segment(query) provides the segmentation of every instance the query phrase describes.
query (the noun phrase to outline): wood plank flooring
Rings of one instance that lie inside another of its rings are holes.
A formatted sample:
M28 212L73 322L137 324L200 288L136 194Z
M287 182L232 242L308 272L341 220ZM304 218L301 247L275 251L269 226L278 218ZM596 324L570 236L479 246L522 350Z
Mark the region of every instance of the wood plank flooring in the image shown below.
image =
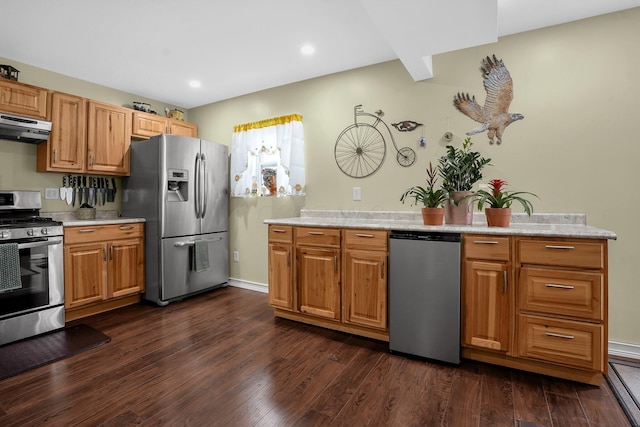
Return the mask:
M218 290L160 308L149 305L131 306L77 321L94 327L113 338L108 344L0 382L0 426L390 426L518 426L521 419L522 425L563 426L630 426L608 385L596 387L465 360L460 366L426 362L389 353L385 343L274 318L265 294L234 288Z

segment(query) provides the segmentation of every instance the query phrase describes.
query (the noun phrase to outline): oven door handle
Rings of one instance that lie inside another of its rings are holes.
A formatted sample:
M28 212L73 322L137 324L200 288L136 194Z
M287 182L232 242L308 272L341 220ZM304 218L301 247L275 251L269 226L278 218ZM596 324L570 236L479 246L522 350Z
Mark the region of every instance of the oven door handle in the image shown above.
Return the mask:
M18 249L25 249L41 247L49 246L63 243L63 237L50 237L46 239L39 241L35 241L24 243L18 243Z

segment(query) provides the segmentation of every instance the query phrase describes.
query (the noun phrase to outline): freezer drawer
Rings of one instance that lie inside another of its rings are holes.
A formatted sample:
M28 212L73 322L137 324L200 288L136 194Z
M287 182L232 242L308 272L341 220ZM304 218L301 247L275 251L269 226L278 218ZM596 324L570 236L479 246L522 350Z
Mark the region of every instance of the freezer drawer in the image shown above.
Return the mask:
M210 289L227 285L229 276L228 243L228 232L222 232L200 235L161 239L160 286L160 300L167 302ZM191 263L195 241L208 241L209 267L206 271L193 271Z

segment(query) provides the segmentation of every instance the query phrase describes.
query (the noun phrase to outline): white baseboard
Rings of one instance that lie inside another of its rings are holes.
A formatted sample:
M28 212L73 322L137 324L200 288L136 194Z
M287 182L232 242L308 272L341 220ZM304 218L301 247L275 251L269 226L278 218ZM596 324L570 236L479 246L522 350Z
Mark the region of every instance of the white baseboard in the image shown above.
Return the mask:
M268 293L268 285L260 283L252 282L231 278L229 280L229 286L237 287L263 293Z
M640 346L636 345L609 341L608 346L608 354L611 356L615 356L627 358L640 360Z

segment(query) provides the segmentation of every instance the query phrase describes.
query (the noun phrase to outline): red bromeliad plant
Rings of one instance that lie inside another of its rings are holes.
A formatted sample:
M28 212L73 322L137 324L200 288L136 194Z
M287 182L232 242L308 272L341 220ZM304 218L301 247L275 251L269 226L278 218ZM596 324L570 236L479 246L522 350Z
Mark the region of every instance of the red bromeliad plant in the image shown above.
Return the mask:
M492 208L510 208L512 203L515 201L519 202L523 207L525 212L530 216L533 211L533 206L530 201L522 197L524 194L539 197L531 192L509 192L503 189L509 184L506 181L498 179L494 179L488 182L491 192L480 189L468 197L477 202L478 209L482 210L485 203Z

